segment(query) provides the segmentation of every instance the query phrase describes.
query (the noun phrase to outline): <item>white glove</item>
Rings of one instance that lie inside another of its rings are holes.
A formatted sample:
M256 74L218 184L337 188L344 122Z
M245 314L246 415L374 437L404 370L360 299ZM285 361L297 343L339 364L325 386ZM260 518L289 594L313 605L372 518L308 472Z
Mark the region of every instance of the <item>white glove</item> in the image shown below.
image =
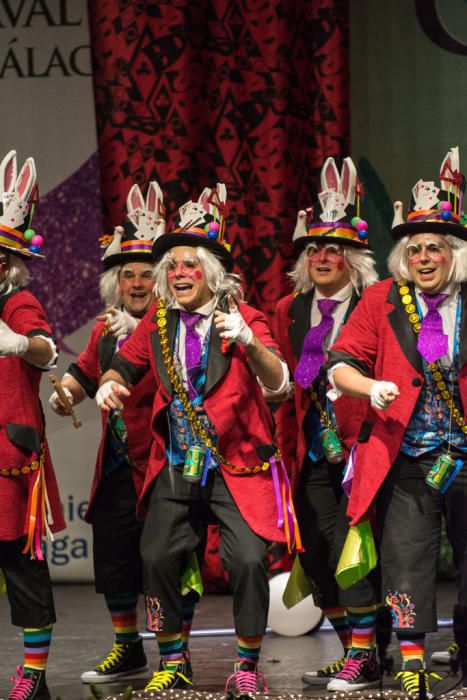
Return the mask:
M375 381L370 390L370 400L372 407L382 410L386 409L395 397L399 395L399 391L397 385L392 382L382 381Z
M103 408L105 410L111 410L115 408L121 408L123 405L117 397L121 395L129 397L130 393L126 387L113 380L109 380L100 386L96 394L95 399L99 408ZM112 395L117 398L112 399Z
M138 324L138 320L132 316L125 310L116 309L115 307L109 307L103 315L98 317L99 320L106 320L109 329L111 333L118 336L131 334L136 328Z
M241 345L247 346L251 345L253 338L253 333L251 329L247 324L240 313L231 295L228 296L229 313L224 313L216 310L215 326L221 331L219 335L223 338L230 339Z
M59 415L65 415L60 401L57 391L54 391L49 398L49 404L53 411ZM72 406L74 402L73 396L71 392L68 387L62 386L63 391Z
M13 332L4 321L0 320L0 358L15 356L23 356L28 351L29 345L29 341L27 337L23 335Z

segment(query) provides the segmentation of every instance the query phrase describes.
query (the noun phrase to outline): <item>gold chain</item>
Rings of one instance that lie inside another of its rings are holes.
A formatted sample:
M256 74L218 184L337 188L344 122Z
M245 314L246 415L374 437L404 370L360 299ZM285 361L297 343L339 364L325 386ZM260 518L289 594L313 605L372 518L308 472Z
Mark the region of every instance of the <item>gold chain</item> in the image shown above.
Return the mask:
M452 416L464 434L467 434L467 426L465 420L460 411L454 404L452 399L452 395L448 390L440 369L440 364L436 361L428 365L430 371L436 384L436 386L448 409L452 412ZM420 316L416 311L416 307L411 296L409 287L406 281L399 279L397 283L402 302L415 334L418 335L421 327Z
M319 419L322 425L327 426L330 430L335 430L335 429L327 413L320 402L318 394L313 384L308 389L310 398L314 405L319 415Z
M0 469L0 475L6 477L12 476L14 477L29 474L39 469L39 467L43 464L44 458L44 454L40 453L39 460L34 460L28 465L24 466L20 468L16 468Z
M221 456L217 448L209 437L207 432L197 415L191 403L187 394L184 390L181 381L176 372L171 356L167 333L166 302L165 298L159 298L156 314L155 321L157 325L163 360L171 383L177 395L180 400L193 429L202 441L204 446L210 450L212 454L218 461L234 471L243 474L250 474L268 470L270 466L269 462L264 462L260 465L252 467L239 467L230 463ZM276 459L280 459L280 452L276 450L275 455Z

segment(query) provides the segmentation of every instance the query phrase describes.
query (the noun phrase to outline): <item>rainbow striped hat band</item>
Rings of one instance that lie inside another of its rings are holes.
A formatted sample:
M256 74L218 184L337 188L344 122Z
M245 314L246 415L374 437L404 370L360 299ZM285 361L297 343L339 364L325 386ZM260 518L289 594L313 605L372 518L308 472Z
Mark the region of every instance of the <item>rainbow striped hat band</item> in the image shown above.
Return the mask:
M398 240L407 235L414 235L420 233L434 233L446 235L453 235L467 241L467 222L462 212L462 196L465 190L465 178L459 170L459 152L457 146L448 152L441 165L439 178L441 187L437 187L433 181L427 181L419 180L413 188L406 223L402 216L402 205L395 206L396 215L393 223L392 234L394 239Z
M145 201L138 185L133 185L128 194L126 203L128 220L121 226L116 227L112 236L105 236L100 239L101 245L106 250L101 260L105 271L115 266L138 261L152 263L152 249L154 241L157 237L163 235L165 231L165 211L162 192L156 181L150 181Z
M197 202L190 201L180 207L178 219L171 230L155 240L153 248L153 256L156 262L170 249L177 246L184 246L195 247L201 246L209 250L217 256L228 271L233 270L233 259L230 252L230 246L225 239L225 205L227 197L227 191L224 183L217 183L216 187L204 189Z
M324 163L321 174L321 191L318 195L319 202L315 205L299 212L293 238L293 242L296 252L301 252L309 243L314 241L331 242L358 248L368 249L368 224L360 215L361 202L364 192L362 184L358 178L354 164L350 157L344 159L340 175L333 158L329 157Z

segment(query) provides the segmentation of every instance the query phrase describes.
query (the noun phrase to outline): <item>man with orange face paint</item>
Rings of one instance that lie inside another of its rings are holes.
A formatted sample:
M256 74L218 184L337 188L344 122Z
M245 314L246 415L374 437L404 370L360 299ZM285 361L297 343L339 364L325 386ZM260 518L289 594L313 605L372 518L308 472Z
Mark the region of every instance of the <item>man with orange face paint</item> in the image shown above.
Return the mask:
M197 202L189 202L180 208L180 219L172 231L157 238L153 247L157 300L103 377L97 398L103 408L113 409L132 396L133 386L150 367L156 383L152 416L153 448L138 512L146 514L141 546L148 616L155 631L160 654L160 666L146 688L152 692L192 685L187 675L182 646L181 596L178 584L181 572L203 536L208 521L220 524L220 553L232 587L237 646L233 673L229 679L239 693L258 692L266 687L257 665L268 613L269 589L265 563L268 541L288 541L289 547L300 546L286 471L274 442L272 419L263 398L259 381L273 391L282 391L289 378L264 315L242 301L242 289L238 275L232 274L233 260L224 237L226 188L220 183L213 189L206 188Z
M294 380L288 388L288 396L294 398L294 419L289 419L286 404L275 412L279 438L297 445L290 463L304 550L299 559L313 587L315 603L322 608L342 642L344 653L341 659L319 670L304 673L303 681L310 685L323 685L331 689L361 689L378 685L380 674L374 651L375 604L379 598L377 580L364 580L344 592L339 590L334 576L340 551L348 526L345 513L347 500L341 485L346 455L358 435L365 405L359 400L345 398L335 409L346 417L338 432L332 403L326 399L327 379L324 364L328 348L337 337L359 300L362 289L375 282L377 277L372 256L368 248L367 224L358 216L362 187L350 158L345 158L340 176L333 158L328 158L322 169L319 203L312 210L299 212L293 239L295 251L300 255L290 275L294 283L294 292L279 301L275 318L276 337Z
M404 223L398 202L393 236L396 242L387 262L393 278L382 281L364 292L361 301L329 354L330 377L336 391L331 393L334 399L341 392L368 401L364 435L357 446L354 461L355 469L348 511L354 525L373 515L376 519L379 535L383 594L387 605L391 607L402 656L402 668L398 676L404 692L418 696L421 681L429 698L429 681L424 662L425 633L436 631L435 584L439 547L441 514L445 513L448 531L459 571L457 612L467 621L467 473L463 463L467 450L465 411L467 404L467 315L467 231L461 220L461 197L466 183L460 172L458 148L452 148L441 165L440 186L420 180L413 189L408 221Z

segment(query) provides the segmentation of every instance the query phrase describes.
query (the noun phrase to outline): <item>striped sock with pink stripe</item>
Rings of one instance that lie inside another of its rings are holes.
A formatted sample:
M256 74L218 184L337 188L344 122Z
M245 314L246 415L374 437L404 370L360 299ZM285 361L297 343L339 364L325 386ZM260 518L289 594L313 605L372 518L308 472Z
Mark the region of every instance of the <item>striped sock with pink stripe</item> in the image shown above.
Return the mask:
M184 661L183 648L183 642L181 633L169 633L165 634L157 631L156 636L160 654L160 658L163 663L165 669L173 671L177 669L178 665Z
M182 603L182 634L183 648L186 652L188 650L190 634L194 615L195 607L195 602L189 599L183 598Z
M255 665L258 663L263 637L264 636L249 637L237 635L237 645L238 663L247 662Z
M114 597L105 596L106 603L111 616L113 626L115 634L115 641L118 643L130 643L139 639L137 624L137 609L138 595Z
M405 668L408 662L414 660L420 660L424 665L425 643L425 635L418 633L408 633L402 632L396 634L399 642L402 659L402 667Z
M23 665L24 669L45 670L47 663L52 634L53 626L51 625L42 628L23 628L24 652L24 660Z
M323 608L323 612L329 621L341 641L345 654L351 646L351 642L352 630L349 622L346 608L341 606L336 606L331 608Z
M352 628L352 649L361 650L370 650L375 646L375 641L376 605L366 606L367 607L347 608L349 622Z

